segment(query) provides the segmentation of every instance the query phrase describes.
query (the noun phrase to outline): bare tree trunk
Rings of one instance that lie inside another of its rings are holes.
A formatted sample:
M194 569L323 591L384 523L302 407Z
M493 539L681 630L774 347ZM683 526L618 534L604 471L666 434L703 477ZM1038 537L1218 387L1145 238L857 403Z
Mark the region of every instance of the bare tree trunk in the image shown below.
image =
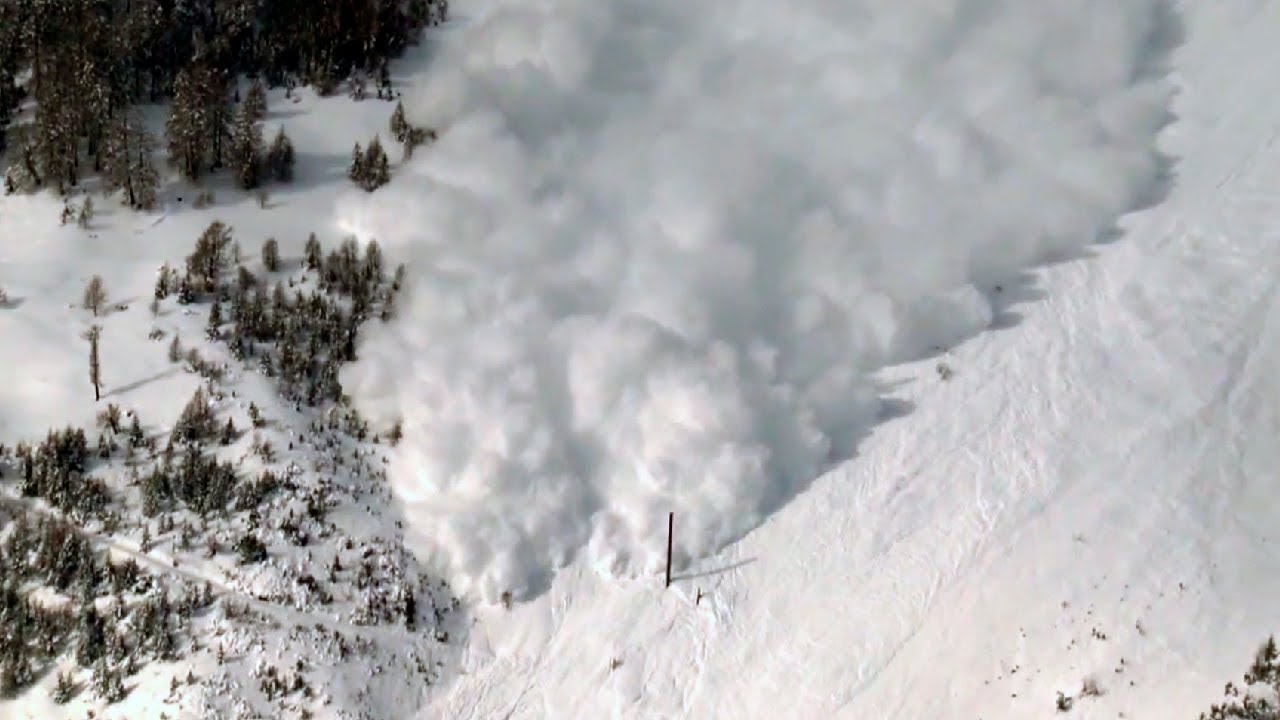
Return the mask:
M674 512L669 512L667 553L666 556L666 566L665 587L670 587L672 580L672 558L673 536Z

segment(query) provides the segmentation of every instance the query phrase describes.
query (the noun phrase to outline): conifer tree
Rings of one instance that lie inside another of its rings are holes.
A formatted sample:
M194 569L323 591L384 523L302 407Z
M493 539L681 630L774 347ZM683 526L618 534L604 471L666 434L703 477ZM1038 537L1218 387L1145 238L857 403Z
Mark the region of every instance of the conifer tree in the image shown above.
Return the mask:
M148 210L154 207L159 179L153 160L155 141L135 113L127 111L118 114L107 128L103 158L103 179L105 188L109 191L124 190L126 203L134 209Z
M407 120L405 110L402 102L398 102L389 122L389 128L392 135L397 141L403 143L408 140L411 128Z
M244 101L243 112L249 115L253 122L259 122L266 118L267 104L267 99L266 88L260 79L255 79L250 86L249 90Z
M263 243L262 258L265 269L269 272L277 272L280 268L280 260L278 243L275 238L269 238Z
M389 161L380 141L379 137L375 136L366 149L359 167L361 173L355 182L370 193L390 181Z
M313 271L319 271L322 265L322 249L318 240L314 232L309 235L305 245L305 256L307 269Z
M220 336L221 326L223 322L220 299L216 294L211 308L206 331L206 336L211 340L217 340Z
M281 182L291 182L293 178L296 155L292 142L282 126L278 131L267 154L267 166L268 172L272 179Z
M348 178L357 185L363 186L365 178L367 174L366 165L366 155L362 149L360 143L357 142L353 149L351 161L348 168Z
M237 182L242 189L248 190L258 187L261 181L263 158L263 142L260 127L253 118L247 104L241 111L236 120L231 156L232 169L235 174Z
M195 181L201 176L205 168L205 123L199 77L195 70L185 69L178 74L174 87L174 93L166 125L170 161L174 163L184 177Z

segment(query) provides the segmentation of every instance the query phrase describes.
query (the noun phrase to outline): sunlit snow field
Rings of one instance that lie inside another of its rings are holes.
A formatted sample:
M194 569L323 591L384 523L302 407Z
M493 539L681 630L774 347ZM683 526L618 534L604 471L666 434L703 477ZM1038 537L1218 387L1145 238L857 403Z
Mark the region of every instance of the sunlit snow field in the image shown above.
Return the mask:
M914 0L910 2L725 0L473 0L456 4L455 20L411 97L411 116L442 131L441 140L401 170L392 185L368 197L349 197L337 210L339 227L380 241L409 266L410 287L395 324L370 329L343 381L361 406L382 423L403 417L406 436L390 473L421 550L447 566L460 587L492 602L506 591L521 599L544 591L554 570L581 553L606 574L660 571L668 511L680 518L677 552L682 561L709 554L742 537L831 466L848 458L885 409L870 374L890 363L917 358L990 326L998 311L999 286L1024 267L1070 255L1106 235L1118 216L1152 197L1163 166L1154 139L1169 117L1170 86L1164 78L1168 13L1153 0Z

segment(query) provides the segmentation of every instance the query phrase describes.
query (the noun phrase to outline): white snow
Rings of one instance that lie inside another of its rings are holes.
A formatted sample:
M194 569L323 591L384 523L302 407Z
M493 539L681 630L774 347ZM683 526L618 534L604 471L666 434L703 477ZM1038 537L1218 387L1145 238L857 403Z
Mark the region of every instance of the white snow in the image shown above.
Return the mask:
M963 343L942 359L956 374L943 383L932 361L896 365L874 376L903 406L903 417L881 425L857 447L857 456L815 482L737 544L681 573L670 591L654 580L604 579L579 562L559 573L547 594L510 612L481 611L465 673L434 715L461 718L650 717L1051 718L1057 692L1077 696L1086 677L1096 679L1103 696L1077 699L1069 718L1189 718L1198 716L1244 668L1258 642L1280 627L1280 495L1276 489L1280 340L1276 335L1280 210L1280 81L1273 71L1280 3L1236 1L1183 4L1164 32L1187 41L1172 57L1176 120L1160 143L1178 164L1169 198L1124 220L1116 240L1008 284L1022 301L1002 311L998 328Z
M127 309L104 317L103 368L110 397L163 428L196 384L143 339L151 325L198 334L200 318L146 315L155 266L179 260L211 218L226 219L250 253L271 234L294 259L308 231L378 238L392 262L407 261L410 285L394 324L370 327L343 382L379 426L403 416L407 435L389 472L416 547L476 602L441 687L424 688L404 670L419 649L393 629L348 629L379 642L378 669L339 662L311 637L230 635L240 672L261 658L315 658L314 682L329 689L323 719L361 711L410 718L1054 718L1054 697L1095 678L1103 695L1077 699L1068 718L1196 718L1245 667L1257 643L1280 628L1280 495L1273 475L1280 462L1280 191L1280 0L1185 1L755 0L454 0L454 22L395 69L413 120L442 131L373 196L351 191L341 173L352 143L384 130L390 106L303 95L296 109L274 94L269 124L284 120L300 150L299 181L266 210L232 190L206 211L175 202L191 188L167 187L165 212L142 217L103 203L93 229L56 228L59 203L49 197L0 197L0 378L0 442L38 436L50 425L91 422L79 288L96 271ZM132 694L106 717L155 717L177 665L145 670ZM199 717L198 701L263 713L248 676L169 715ZM254 601L280 623L347 629L348 618ZM0 707L0 718L57 718L43 687ZM676 511L677 579L664 590L660 574L668 510ZM379 532L392 521L355 502L336 511L348 527ZM254 577L228 576L225 592L258 591ZM486 604L508 591L526 600L507 609ZM182 571L218 577L221 567L194 563ZM190 662L203 677L216 670L207 654Z
M550 573L583 550L603 572L631 574L660 570L667 512L680 516L680 558L702 557L740 538L799 493L831 463L848 458L881 409L871 372L987 328L995 314L984 291L1023 266L1088 244L1148 190L1159 172L1154 137L1167 118L1168 84L1151 66L1159 15L1155 1L775 2L771 0L664 0L459 2L462 21L412 95L416 118L442 128L441 142L417 156L388 189L339 208L339 226L384 243L410 266L411 287L398 324L369 332L343 382L374 418L404 418L407 441L391 473L424 549L449 567L460 588L493 603L505 591L520 599L543 591Z

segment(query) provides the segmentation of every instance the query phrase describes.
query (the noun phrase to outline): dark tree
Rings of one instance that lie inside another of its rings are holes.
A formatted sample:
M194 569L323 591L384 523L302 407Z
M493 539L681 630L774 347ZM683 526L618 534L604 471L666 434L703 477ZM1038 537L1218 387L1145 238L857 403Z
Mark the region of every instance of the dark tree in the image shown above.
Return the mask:
M265 119L267 110L267 99L266 88L260 79L255 79L252 83L246 96L242 112L249 116L253 122L259 122Z
M349 164L347 174L349 179L354 183L362 186L367 173L365 162L366 156L361 146L358 142L354 146L351 161Z
M101 327L97 325L93 325L88 331L85 336L90 345L89 354L89 377L94 389L95 403L101 399L100 386L101 379L100 373L99 343L101 332Z
M126 203L134 209L148 210L154 207L159 179L153 160L155 141L138 116L129 110L118 114L108 126L104 149L102 170L104 185L108 191L124 190Z
M278 242L273 238L269 238L263 243L262 258L265 269L269 272L277 272L280 268L280 260Z
M282 126L278 131L267 153L267 172L273 180L281 182L291 182L293 179L296 156L292 142L286 133Z
M307 270L318 271L321 267L323 259L322 253L322 249L315 233L311 233L308 238L305 245L305 257Z
M247 103L236 118L231 155L230 159L237 183L242 189L249 190L258 187L261 183L264 158L263 143L260 127L249 111Z
M389 128L392 136L399 142L403 143L408 140L411 128L407 120L405 110L402 102L398 102L389 122Z
M357 185L370 193L390 181L389 161L379 138L376 136L362 152L358 142L353 149L352 160L348 170L348 177Z

